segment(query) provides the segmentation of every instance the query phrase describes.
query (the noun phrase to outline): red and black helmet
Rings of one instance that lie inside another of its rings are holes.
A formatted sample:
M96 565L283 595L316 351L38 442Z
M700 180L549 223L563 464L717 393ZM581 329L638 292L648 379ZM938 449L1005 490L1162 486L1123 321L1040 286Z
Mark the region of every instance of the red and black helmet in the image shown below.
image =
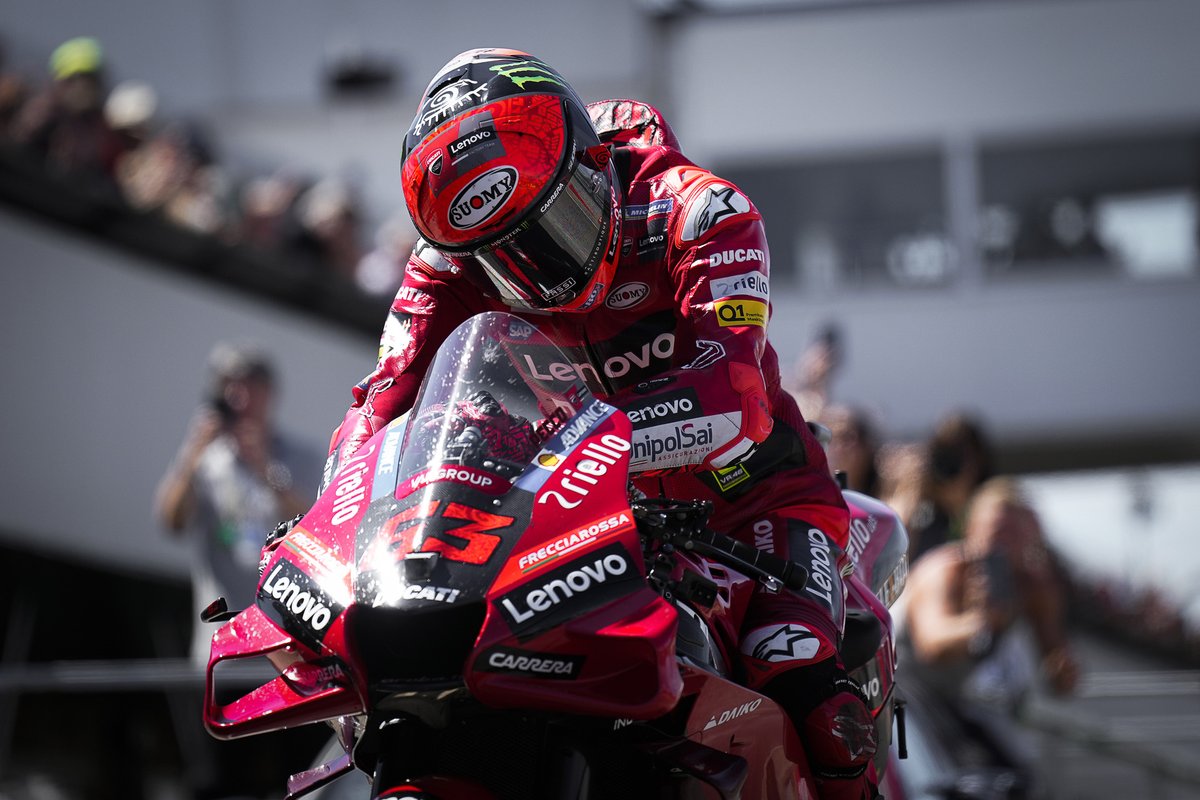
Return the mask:
M441 69L428 87L405 139L402 179L407 208L420 234L486 294L512 307L533 310L583 311L601 302L611 282L618 251L620 210L619 190L607 148L601 144L582 101L555 70L525 52L498 49L480 49L462 53Z

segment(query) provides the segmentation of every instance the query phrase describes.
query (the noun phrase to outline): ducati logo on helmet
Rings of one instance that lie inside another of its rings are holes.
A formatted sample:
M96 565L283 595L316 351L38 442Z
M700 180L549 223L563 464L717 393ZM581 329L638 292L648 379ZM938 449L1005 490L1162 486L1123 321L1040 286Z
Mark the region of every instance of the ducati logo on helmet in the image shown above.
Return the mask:
M517 184L518 175L517 170L511 167L503 166L488 171L473 180L459 192L450 205L448 220L451 226L459 230L469 230L480 226L496 214L513 195Z
M427 165L428 171L434 175L440 175L442 171L444 160L442 152L439 150L429 161Z

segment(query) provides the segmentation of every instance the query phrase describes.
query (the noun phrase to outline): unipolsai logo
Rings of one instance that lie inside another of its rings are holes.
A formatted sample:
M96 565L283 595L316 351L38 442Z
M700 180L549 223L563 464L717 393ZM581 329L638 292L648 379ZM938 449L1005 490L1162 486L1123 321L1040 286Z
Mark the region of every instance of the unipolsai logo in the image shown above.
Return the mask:
M469 230L481 225L497 213L513 195L517 184L518 172L513 167L504 166L493 169L477 177L461 190L451 203L448 217L451 226L459 230Z

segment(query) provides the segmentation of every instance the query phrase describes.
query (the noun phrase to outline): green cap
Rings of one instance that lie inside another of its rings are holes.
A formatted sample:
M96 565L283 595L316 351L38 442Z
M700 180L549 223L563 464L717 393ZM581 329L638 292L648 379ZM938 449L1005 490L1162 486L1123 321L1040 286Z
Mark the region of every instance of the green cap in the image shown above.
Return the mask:
M50 66L53 76L57 81L74 75L98 72L103 63L103 51L98 41L90 37L78 37L66 41L54 50L50 60Z

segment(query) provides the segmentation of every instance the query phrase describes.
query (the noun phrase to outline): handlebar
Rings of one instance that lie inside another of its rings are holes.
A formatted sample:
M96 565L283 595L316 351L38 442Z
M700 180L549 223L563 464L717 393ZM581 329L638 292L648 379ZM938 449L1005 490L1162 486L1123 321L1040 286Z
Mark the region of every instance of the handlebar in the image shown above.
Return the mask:
M759 550L734 538L707 528L705 524L713 508L710 501L681 501L645 498L634 502L632 508L640 531L648 537L677 548L706 556L763 581L778 590L780 584L794 591L802 591L806 585L808 574L802 565Z

